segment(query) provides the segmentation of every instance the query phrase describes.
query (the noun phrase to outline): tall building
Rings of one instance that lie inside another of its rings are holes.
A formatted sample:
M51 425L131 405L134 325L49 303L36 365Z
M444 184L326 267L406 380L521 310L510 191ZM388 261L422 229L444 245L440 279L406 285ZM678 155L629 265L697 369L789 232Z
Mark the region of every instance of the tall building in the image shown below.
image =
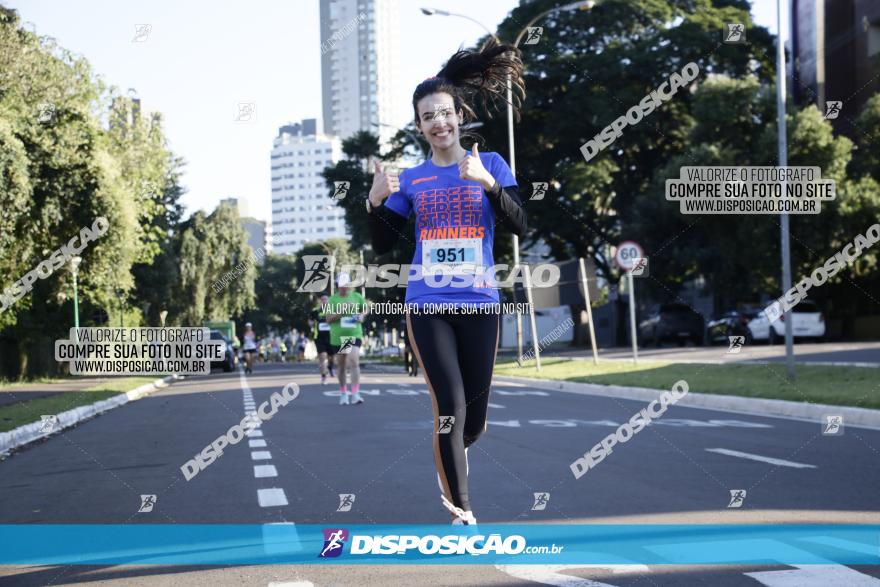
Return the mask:
M320 0L323 122L327 133L345 139L361 129L379 135L381 144L387 144L401 122L395 118L399 88L399 0Z
M239 225L245 230L248 235L248 244L255 253L262 251L259 256L261 261L267 249L267 231L266 222L249 216L250 208L247 200L234 197L230 197L220 200L220 205L228 205L232 207L237 211L239 218Z
M242 217L239 222L241 227L248 233L248 243L252 250L256 253L260 251L258 257L261 263L267 250L266 229L266 222L252 217Z
M831 121L838 131L853 136L858 132L851 121L855 120L868 98L880 91L880 78L877 73L880 66L880 0L789 0L791 20L791 49L793 65L791 92L798 103L814 102L823 113L828 100L842 102L840 114Z
M332 199L325 181L321 174L325 167L333 165L342 158L341 142L337 137L320 133L316 119L305 119L300 123L283 125L273 143L271 156L272 192L272 228L273 252L280 254L291 254L300 249L306 242L345 237L344 212Z

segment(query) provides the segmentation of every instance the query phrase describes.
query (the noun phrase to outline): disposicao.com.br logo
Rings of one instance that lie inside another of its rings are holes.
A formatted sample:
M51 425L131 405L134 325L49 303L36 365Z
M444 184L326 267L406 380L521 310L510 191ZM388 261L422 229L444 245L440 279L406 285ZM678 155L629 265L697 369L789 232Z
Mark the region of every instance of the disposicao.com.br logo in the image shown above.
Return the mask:
M349 544L348 555L405 555L409 554L432 555L494 554L499 555L538 554L560 554L564 547L555 544L542 546L528 546L525 537L515 534L503 537L499 534L453 534L441 535L429 534L424 536L413 534L375 534L371 535L359 534L350 535L348 530L343 528L324 528L324 544L318 557L323 558L339 557L344 551L345 543Z

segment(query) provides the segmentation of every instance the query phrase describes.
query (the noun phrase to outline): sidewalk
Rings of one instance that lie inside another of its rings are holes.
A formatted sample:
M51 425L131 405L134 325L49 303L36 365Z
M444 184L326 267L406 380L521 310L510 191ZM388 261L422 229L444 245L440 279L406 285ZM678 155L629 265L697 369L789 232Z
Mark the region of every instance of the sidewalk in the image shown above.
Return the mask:
M679 346L666 344L659 348L640 347L638 351L639 359L646 361L664 361L678 363L697 363L720 364L743 363L765 364L785 362L785 346L756 343L742 348L739 353L730 354L727 346ZM816 343L796 342L794 346L795 362L800 364L852 366L857 367L880 367L880 342L874 341L857 342L832 342ZM568 358L591 359L592 353L589 347L573 348L567 343L557 343L541 350L541 358ZM620 360L632 360L632 351L630 347L598 348L599 359ZM516 359L516 348L501 348L498 353L499 359ZM530 343L524 345L523 352L529 352L532 348Z
M109 378L72 378L51 382L13 384L0 386L0 407L69 392L78 392L96 386L109 380Z

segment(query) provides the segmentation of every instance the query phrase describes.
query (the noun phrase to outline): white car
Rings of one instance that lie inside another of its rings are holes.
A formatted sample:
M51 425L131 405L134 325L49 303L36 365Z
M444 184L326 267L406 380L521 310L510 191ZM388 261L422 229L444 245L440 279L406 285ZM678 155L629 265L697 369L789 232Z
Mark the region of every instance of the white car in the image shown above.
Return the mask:
M794 306L790 311L793 327L793 337L798 338L811 338L819 340L824 338L826 330L824 316L818 307L814 302L806 300ZM747 324L753 340L766 340L770 344L775 344L784 339L785 333L784 315L771 324L762 310Z

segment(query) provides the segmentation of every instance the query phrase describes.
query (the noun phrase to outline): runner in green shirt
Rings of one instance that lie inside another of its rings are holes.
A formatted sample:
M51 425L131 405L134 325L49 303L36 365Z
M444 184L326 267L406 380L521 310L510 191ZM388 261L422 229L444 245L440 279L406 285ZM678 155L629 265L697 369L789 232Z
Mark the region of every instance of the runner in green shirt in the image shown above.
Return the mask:
M338 362L338 379L340 386L340 405L358 404L365 402L359 392L359 355L363 340L363 331L362 322L368 311L367 302L363 296L350 287L350 276L343 272L338 277L339 291L329 298L326 319L330 326L331 351ZM346 382L346 370L351 371L351 397Z

